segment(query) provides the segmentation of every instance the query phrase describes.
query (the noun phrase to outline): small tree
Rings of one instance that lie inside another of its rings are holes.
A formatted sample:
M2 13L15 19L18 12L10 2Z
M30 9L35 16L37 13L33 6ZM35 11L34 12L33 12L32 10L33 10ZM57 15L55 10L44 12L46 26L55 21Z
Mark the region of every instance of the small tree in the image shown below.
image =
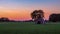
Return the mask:
M9 22L9 19L5 17L1 17L3 18L0 18L0 21L3 22Z

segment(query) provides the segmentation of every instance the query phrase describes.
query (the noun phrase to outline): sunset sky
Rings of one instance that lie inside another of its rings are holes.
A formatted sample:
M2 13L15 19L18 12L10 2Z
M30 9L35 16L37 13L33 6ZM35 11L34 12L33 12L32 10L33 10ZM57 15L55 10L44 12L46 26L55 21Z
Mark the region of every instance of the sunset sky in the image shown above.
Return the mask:
M45 19L48 19L49 15L53 13L60 13L60 0L0 0L0 17L6 17L12 20L27 20L31 19L30 14L32 12L35 10L38 10L42 9L45 13Z

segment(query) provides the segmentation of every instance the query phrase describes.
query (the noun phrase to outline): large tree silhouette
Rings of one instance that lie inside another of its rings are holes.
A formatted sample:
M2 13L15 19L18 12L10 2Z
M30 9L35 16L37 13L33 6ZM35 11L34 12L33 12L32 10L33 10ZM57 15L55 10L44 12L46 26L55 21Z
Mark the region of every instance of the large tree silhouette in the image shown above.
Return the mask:
M53 22L57 22L60 21L60 14L51 14L49 17L49 21Z
M34 10L31 14L32 19L35 21L39 19L44 17L44 14L43 10Z

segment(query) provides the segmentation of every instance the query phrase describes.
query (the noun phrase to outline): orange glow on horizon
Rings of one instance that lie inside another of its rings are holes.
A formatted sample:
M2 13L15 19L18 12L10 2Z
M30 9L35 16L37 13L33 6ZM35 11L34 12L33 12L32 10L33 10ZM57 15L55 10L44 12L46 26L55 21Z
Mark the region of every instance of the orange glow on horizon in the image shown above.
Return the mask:
M27 20L31 19L31 15L30 15L33 10L34 10L36 9L30 10L32 9L1 9L0 12L0 17L6 17L13 20ZM45 19L48 19L50 14L52 13L52 12L45 8L42 8L45 14L43 15L45 15Z

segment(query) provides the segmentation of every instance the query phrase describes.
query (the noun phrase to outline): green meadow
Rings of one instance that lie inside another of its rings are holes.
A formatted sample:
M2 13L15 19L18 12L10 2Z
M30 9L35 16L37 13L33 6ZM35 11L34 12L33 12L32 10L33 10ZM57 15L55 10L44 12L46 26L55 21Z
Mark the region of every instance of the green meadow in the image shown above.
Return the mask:
M2 21L0 24L0 34L60 34L60 23L59 22L53 23L40 24L36 24L33 22L7 22L9 23L5 22L3 23Z

